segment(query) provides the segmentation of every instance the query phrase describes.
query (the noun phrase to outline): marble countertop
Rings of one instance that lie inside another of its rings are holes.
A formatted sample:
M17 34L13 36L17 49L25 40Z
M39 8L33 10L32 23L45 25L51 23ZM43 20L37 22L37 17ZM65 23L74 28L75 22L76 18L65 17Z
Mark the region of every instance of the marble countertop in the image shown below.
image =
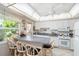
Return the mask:
M50 38L51 36L39 35L32 35L34 36L43 37Z
M19 40L26 41L34 42L36 42L39 43L37 42L44 44L49 44L50 42L50 36L46 36L34 35L33 37L31 36L19 37L21 36L15 37Z

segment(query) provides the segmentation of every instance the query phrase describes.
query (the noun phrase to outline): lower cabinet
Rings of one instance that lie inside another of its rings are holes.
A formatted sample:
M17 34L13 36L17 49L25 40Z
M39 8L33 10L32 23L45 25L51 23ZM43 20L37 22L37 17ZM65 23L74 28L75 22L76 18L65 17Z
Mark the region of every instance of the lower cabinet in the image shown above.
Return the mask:
M0 56L9 56L9 52L8 48L7 41L0 41Z

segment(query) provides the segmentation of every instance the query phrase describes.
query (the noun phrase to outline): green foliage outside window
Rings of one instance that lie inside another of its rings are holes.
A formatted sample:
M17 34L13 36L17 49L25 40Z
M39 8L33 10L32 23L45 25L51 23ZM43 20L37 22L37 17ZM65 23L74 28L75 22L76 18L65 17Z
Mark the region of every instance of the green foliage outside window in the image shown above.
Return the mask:
M16 29L11 29L13 28L17 28L17 22L12 20L4 20L2 26L6 28L4 29L5 35L5 37L9 37L16 33Z
M11 20L4 20L3 22L3 26L6 27L11 28L12 27L16 27L16 23L17 24L15 21Z
M0 41L3 41L4 40L4 36L5 34L4 30L1 29L0 32Z

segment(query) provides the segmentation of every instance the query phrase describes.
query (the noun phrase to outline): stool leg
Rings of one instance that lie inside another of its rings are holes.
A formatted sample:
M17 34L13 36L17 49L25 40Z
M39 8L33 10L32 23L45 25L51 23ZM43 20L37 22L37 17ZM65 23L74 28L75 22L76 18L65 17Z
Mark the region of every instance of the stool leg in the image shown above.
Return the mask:
M23 56L26 56L24 51Z
M17 51L15 49L14 54L14 56L17 56Z

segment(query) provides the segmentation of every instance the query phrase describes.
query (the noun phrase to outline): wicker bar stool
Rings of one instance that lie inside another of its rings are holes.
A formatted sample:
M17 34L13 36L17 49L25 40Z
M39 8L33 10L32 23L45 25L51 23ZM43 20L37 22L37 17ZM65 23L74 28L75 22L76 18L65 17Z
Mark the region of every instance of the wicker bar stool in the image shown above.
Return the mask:
M19 56L25 56L25 50L23 42L18 41L16 44L17 44L16 49L16 55Z
M7 40L8 44L8 48L9 48L10 55L14 56L16 53L15 54L16 48L16 42L13 38L12 40Z
M25 47L26 51L26 55L29 56L42 56L42 50L39 48L35 47L31 45L27 45L27 43Z
M53 48L51 44L44 44L43 47L43 55L46 56L51 56L52 54L52 50Z

